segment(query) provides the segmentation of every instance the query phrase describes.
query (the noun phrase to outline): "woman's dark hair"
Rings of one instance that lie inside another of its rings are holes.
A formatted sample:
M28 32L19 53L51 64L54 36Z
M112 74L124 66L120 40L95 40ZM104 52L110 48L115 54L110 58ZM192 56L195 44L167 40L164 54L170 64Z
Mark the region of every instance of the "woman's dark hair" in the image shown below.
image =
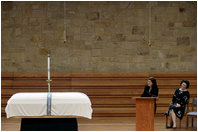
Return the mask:
M153 89L158 88L156 80L154 77L149 77L148 81L149 80L152 80L150 81L154 84L152 84L152 88L155 88Z
M187 87L186 85L186 88L189 88L190 84L188 80L182 80L180 84L181 87L182 83L186 83Z

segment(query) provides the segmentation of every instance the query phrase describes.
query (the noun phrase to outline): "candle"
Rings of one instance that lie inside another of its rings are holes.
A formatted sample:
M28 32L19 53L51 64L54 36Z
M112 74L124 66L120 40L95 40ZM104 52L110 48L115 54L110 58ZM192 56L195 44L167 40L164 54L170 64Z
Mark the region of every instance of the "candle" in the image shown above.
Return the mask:
M48 54L48 81L47 79L48 85L48 92L50 92L50 80L51 82L50 77L50 54Z
M50 80L50 55L48 53L48 80Z

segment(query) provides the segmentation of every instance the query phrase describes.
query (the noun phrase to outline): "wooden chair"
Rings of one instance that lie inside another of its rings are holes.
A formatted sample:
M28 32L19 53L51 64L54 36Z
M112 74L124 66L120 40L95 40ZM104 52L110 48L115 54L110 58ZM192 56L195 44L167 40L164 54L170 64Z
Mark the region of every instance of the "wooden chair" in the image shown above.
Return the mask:
M188 109L188 113L186 115L186 127L188 127L188 120L190 116L192 119L192 128L193 126L193 118L196 117L197 117L197 109L195 112L194 107L197 106L197 98L194 98L192 104L192 110L193 111L189 112L189 107Z

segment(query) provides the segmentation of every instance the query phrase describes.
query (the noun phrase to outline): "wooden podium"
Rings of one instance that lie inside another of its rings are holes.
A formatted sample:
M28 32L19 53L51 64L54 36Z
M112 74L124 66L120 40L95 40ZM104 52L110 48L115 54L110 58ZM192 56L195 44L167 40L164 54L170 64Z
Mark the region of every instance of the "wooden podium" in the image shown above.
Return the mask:
M156 97L137 97L133 98L136 100L136 131L154 131L154 110L155 112L154 103L158 98Z

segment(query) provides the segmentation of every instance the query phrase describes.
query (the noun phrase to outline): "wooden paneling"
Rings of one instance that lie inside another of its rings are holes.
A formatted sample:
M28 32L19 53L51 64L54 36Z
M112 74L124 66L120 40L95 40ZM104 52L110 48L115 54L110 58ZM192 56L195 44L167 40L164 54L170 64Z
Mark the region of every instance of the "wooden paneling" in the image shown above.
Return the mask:
M196 73L191 73L179 74L175 73L169 74L162 73L148 74L150 73L142 74L93 74L89 74L83 73L73 74L75 73L69 74L57 73L55 74L51 74L52 81L51 86L51 92L82 92L88 95L91 100L93 109L93 116L135 116L135 100L132 98L140 96L144 89L144 86L147 82L148 77L151 76L156 77L159 89L159 99L157 102L157 114L162 116L165 111L167 111L168 107L172 100L173 93L179 86L181 80L186 79L190 81L190 86L189 91L191 95L190 103L193 97L194 99L197 95L197 77ZM2 112L1 110L2 116L5 116L5 107L9 98L14 94L18 92L47 92L47 74L39 73L2 73L2 78L1 87L2 85L1 94L1 98L2 106L1 104Z

